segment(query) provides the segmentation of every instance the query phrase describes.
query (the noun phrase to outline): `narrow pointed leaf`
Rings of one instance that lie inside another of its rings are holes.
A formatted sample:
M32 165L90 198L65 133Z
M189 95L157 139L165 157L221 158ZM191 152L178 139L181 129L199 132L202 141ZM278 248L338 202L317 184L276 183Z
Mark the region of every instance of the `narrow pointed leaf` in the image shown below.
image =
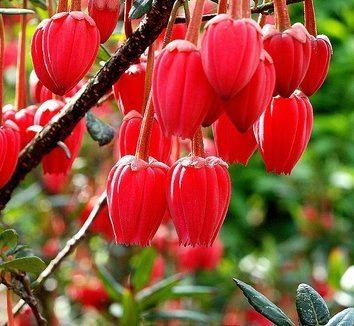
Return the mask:
M96 117L90 112L89 111L86 115L86 123L87 129L92 139L98 142L99 146L103 146L111 142L114 137L115 133L115 132L114 128L107 124L102 121Z
M313 288L306 284L300 284L297 290L296 302L296 306L299 317L301 322L303 326L310 326L325 325L329 321L330 317L330 313L328 308L324 300Z
M140 290L147 284L150 279L153 266L156 256L156 251L152 248L144 248L140 254L133 257L132 265L134 269L134 272L132 278L132 283L136 291Z
M13 229L7 229L0 233L0 251L2 251L2 248L5 247L9 249L13 249L17 245L18 241L18 236L17 232Z
M151 308L155 307L158 303L163 301L171 297L172 297L172 291L173 287L179 283L182 279L183 275L181 274L177 274L158 282L153 285L142 290L136 294L136 300L140 307L141 311Z
M353 326L354 324L354 308L347 308L330 319L326 326Z
M129 13L129 18L132 19L136 19L140 18L149 11L152 5L153 0L135 0Z
M257 291L249 285L239 280L235 279L234 280L236 284L242 291L254 309L260 313L278 326L294 326L293 322L289 318L283 311L262 294Z
M117 301L121 300L121 298L124 292L124 287L119 284L108 271L104 266L97 265L97 269L98 275L102 282L104 287L108 294L112 299Z
M0 264L0 270L18 270L23 271L37 275L44 270L46 266L44 262L38 257L34 256L30 257L25 257L19 258Z

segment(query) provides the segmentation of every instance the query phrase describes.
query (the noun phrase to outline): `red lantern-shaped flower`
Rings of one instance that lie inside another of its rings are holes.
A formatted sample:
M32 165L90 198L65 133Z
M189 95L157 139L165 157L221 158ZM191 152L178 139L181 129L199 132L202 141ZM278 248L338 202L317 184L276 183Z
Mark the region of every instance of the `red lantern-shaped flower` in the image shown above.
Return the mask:
M224 110L235 126L240 132L245 132L250 129L267 107L272 98L275 84L275 71L272 59L264 49L256 71L247 85L238 92L234 97L229 100L224 102Z
M229 163L237 163L247 165L248 161L255 151L257 147L257 143L252 129L251 129L244 133L240 133L235 127L231 121L224 113L213 125L213 133L218 156L219 156L224 160Z
M6 121L0 128L0 189L9 181L15 170L17 164L20 147L20 135L18 131L18 127L11 121Z
M299 88L308 96L312 95L321 87L323 83L326 78L329 68L331 58L332 54L332 47L329 39L324 35L320 35L316 37L311 36L311 47L312 47L310 63L304 79L303 80Z
M24 148L32 139L34 136L33 132L26 130L34 124L34 118L37 107L33 105L26 108L16 111L14 109L6 110L3 115L4 121L9 120L13 121L18 127L21 141L20 146L20 150Z
M179 243L185 246L189 245L196 246L211 246L218 234L226 215L230 199L231 189L230 178L227 169L227 164L219 158L210 156L206 158L193 156L182 158L175 163L168 173L168 180L167 199L169 210L179 238Z
M57 147L54 149L42 159L42 165L44 174L67 174L70 170L72 165L80 150L85 128L85 122L83 118L74 129L70 135L64 140L64 144L65 144L70 153L66 153L63 148ZM34 119L34 124L37 125L44 126L57 114L58 114L66 103L56 100L50 100L43 103L36 112Z
M310 36L304 26L300 23L295 23L293 26L283 32L279 32L273 25L265 25L263 29L264 43L265 50L269 53L273 60L276 73L276 82L274 95L279 95L283 97L289 97L299 86L304 78L310 63L311 55L311 47Z
M32 41L31 51L34 68L38 77L43 84L54 93L58 95L63 95L72 89L81 80L91 67L96 57L100 40L99 32L92 18L80 11L74 11L70 12L61 12L56 14L37 30ZM50 81L47 80L49 75Z
M34 71L36 76L39 80L41 84L46 86L48 88L53 90L57 87L55 83L49 73L46 66L44 58L43 45L43 38L44 30L49 23L51 19L44 19L38 26L32 38L31 43L31 55L33 66ZM40 103L39 99L41 86L39 90L36 88L32 96L33 99L37 99L36 103ZM33 82L35 81L35 77L32 77Z
M165 196L166 184L166 175L168 168L166 165L151 158L150 157L149 162L139 159L134 156L129 155L121 158L112 169L107 180L107 199L110 217L114 232L117 244L132 245L139 245L144 246L149 245L158 228L162 221L166 208L166 200Z
M202 42L201 52L203 65L204 69L209 81L218 95L224 99L228 99L232 97L246 85L250 80L257 68L262 49L262 37L260 28L252 19L243 19L235 20L226 14L221 14L212 19L206 24Z
M224 103L219 96L215 94L212 104L209 108L209 109L206 116L203 121L202 124L203 127L207 127L211 125L220 117L223 112L224 114Z
M142 113L143 109L144 90L146 70L146 62L140 62L129 67L114 85L113 88L114 96L118 103L121 112L125 115L132 110L139 111L137 112Z
M127 155L134 155L136 151L140 130L143 118L138 112L134 111L130 111L128 115L124 118L120 127L118 140L120 157ZM159 161L166 163L168 163L170 156L172 143L170 137L165 137L163 134L158 121L154 117L154 122L152 128L150 144L149 151L149 155Z
M301 93L299 94L294 94L289 98L284 98L278 97L274 98L268 108L262 115L260 119L254 126L254 131L257 142L268 172L290 174L292 170L300 158L307 146L311 134L313 122L313 112L311 104L306 96Z
M188 41L184 40L175 40L167 45L161 52L156 59L153 75L153 101L156 114L162 129L166 136L179 136L183 138L192 138L206 116L214 98L214 93L204 73L201 61L201 56L195 45Z
M105 43L108 39L116 26L118 20L120 3L119 0L88 0L88 12L95 22L98 29L100 33L100 42Z

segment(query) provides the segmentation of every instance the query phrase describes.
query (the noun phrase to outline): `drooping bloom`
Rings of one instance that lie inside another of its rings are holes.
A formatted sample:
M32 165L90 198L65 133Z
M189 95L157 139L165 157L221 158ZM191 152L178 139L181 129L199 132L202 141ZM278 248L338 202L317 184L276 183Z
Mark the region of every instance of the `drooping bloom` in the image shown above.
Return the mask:
M20 136L20 150L24 148L32 139L34 136L33 132L31 132L27 129L34 124L34 118L37 107L38 106L32 105L22 109L18 111L13 110L15 109L6 110L3 114L3 121L9 120L13 121L17 125Z
M267 24L263 27L264 49L269 53L273 60L276 73L276 81L274 95L279 95L283 97L290 97L293 92L297 89L304 78L310 63L311 55L311 47L310 36L305 27L300 23L295 23L294 25L282 32L278 31L275 26Z
M38 27L33 37L31 47L31 52L34 69L40 81L49 89L54 93L58 95L63 95L75 87L78 83L85 75L91 67L96 57L100 39L99 32L93 19L81 11L74 11L70 12L61 12L56 14L48 20L43 21Z
M12 176L15 170L18 161L18 157L20 148L20 135L18 131L18 128L14 122L10 121L5 121L3 125L0 128L0 188L2 188L9 180Z
M327 76L328 71L332 54L332 47L330 41L327 36L323 35L316 36L318 37L311 36L311 47L312 47L310 63L304 79L303 80L300 86L301 91L306 95L309 96L313 95L322 85Z
M213 133L218 156L220 157L228 163L237 163L247 165L248 161L255 151L257 147L257 143L252 129L251 129L244 133L240 133L235 127L231 121L224 113L213 125Z
M206 116L203 121L202 124L203 127L208 127L212 125L224 112L224 103L219 96L215 94L213 101L208 111Z
M169 210L179 238L179 243L185 246L189 245L194 246L211 246L218 234L226 215L230 199L231 189L230 178L227 169L227 164L219 158L210 156L206 158L191 156L182 158L175 163L171 168L168 174L168 180L167 199Z
M136 151L140 130L143 118L140 113L134 111L130 111L124 118L121 125L119 129L118 143L119 147L119 156L122 157L126 155L134 155ZM154 120L152 127L150 143L149 150L149 155L159 161L163 162L167 164L169 160L171 151L172 142L170 137L165 137L156 118Z
M290 174L292 170L302 155L306 148L311 135L313 120L313 112L311 104L308 98L303 93L294 94L289 98L276 97L272 101L267 109L262 115L260 119L254 126L254 131L256 139L266 167L267 172L273 172L277 174Z
M205 26L205 31L202 40L201 52L203 65L205 72L210 83L219 96L225 99L231 98L247 84L256 70L258 65L260 55L263 48L261 31L259 26L251 19L248 18L235 20L226 14L221 14L210 20Z
M113 85L113 90L115 98L123 115L128 114L132 110L139 111L137 112L142 113L143 109L144 90L146 71L146 62L140 62L140 63L132 65L124 72L117 82Z
M129 155L121 158L112 169L107 180L107 198L109 213L117 244L132 245L139 245L144 246L149 245L158 228L162 221L166 208L166 199L165 195L166 185L166 175L168 168L165 164L158 162L152 158L147 162L134 156Z
M85 122L83 118L76 126L70 135L63 141L70 153L66 153L63 148L57 147L54 149L42 159L42 165L44 174L67 174L70 170L72 165L80 150L85 128ZM35 114L34 121L34 125L44 126L56 115L61 111L65 104L66 103L56 100L50 100L43 103L38 109Z
M98 29L100 33L100 43L104 43L108 40L115 28L118 21L120 2L119 0L88 0L88 12L95 22Z
M272 59L267 52L263 50L257 69L248 84L237 93L234 97L227 101L224 101L224 110L234 125L240 132L247 132L257 120L267 107L271 100L275 84L275 71Z
M170 136L174 135L183 138L192 138L206 116L213 100L214 93L206 77L202 66L200 53L195 45L188 41L184 40L175 40L167 45L160 53L156 59L153 75L153 102L157 118L165 135Z

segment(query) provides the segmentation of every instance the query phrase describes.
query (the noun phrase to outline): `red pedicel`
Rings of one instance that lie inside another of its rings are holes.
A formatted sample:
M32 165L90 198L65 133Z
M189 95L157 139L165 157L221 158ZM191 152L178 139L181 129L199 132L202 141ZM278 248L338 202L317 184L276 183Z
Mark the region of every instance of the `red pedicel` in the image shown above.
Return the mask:
M269 53L273 60L276 73L276 81L274 95L279 95L283 97L290 97L293 92L297 89L304 78L310 63L311 53L311 47L310 36L305 27L300 23L295 23L294 25L282 32L278 31L274 26L268 24L263 27L264 49Z
M257 143L252 129L251 129L244 133L240 133L235 127L231 121L225 113L212 125L213 133L218 156L219 156L228 163L237 163L247 165L250 158L253 154L257 147Z
M224 99L228 99L236 95L250 80L257 68L262 49L263 49L262 38L260 27L252 20L247 18L235 20L226 14L221 14L212 19L206 24L204 34L202 40L201 52L203 67L209 81L219 96Z
M272 59L267 52L263 50L258 67L251 79L246 86L237 93L234 97L227 101L224 101L224 110L235 126L240 132L247 132L258 119L267 107L271 100L275 84L275 71Z
M214 94L213 90L208 81L203 70L200 53L195 45L188 41L184 40L175 40L167 45L160 53L157 57L153 73L153 102L157 118L165 135L170 136L174 135L183 138L192 138L206 116L213 101Z
M311 134L313 122L313 112L311 104L308 98L303 93L297 93L288 98L277 97L273 99L266 111L262 115L260 119L254 126L255 136L266 167L267 172L273 172L277 174L290 174L292 170L300 158L307 146Z
M231 189L230 177L227 168L227 164L219 158L212 156L205 158L195 156L183 157L175 163L169 171L167 180L168 182L167 197L168 207L179 238L179 243L185 246L189 245L194 246L211 246L218 234L226 215L230 199Z
M112 169L108 177L107 184L107 200L111 222L114 230L116 243L124 245L137 245L144 246L149 245L158 228L162 221L167 206L165 194L166 188L166 175L168 168L165 164L159 162L152 158L147 162L132 155L128 155L121 158Z
M42 165L44 174L67 174L70 170L72 165L80 150L85 128L85 120L81 119L70 135L64 140L64 142L70 152L70 158L68 158L65 152L62 148L57 147L54 149L42 159ZM34 124L36 125L45 126L54 116L58 114L65 105L64 102L56 100L50 100L43 103L36 112L34 119Z

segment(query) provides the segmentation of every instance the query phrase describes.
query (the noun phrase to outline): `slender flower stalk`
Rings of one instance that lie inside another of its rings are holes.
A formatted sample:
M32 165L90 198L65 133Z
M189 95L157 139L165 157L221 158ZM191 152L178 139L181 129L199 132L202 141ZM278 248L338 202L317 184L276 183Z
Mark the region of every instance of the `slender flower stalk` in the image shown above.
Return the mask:
M73 11L81 11L81 0L72 0L70 10Z
M131 9L132 5L132 0L127 0L125 1L124 14L124 32L127 40L131 35L132 33L132 25L131 21L129 17L129 13Z
M235 19L239 19L242 18L242 4L241 0L232 0L231 3L230 13L231 17Z
M250 18L251 14L250 4L250 0L242 0L242 17L245 18Z
M1 14L0 15L0 127L2 124L2 117L3 97L3 68L4 64L3 60L4 54L4 47L5 43L4 31L4 27L3 18Z
M222 14L226 13L227 9L228 1L226 0L220 0L218 4L217 10L217 14Z
M69 9L68 8L67 0L59 0L57 6L57 13L64 12L65 12Z
M286 0L274 0L274 9L276 17L276 26L279 31L282 32L291 27L291 24L289 15L287 7Z
M187 28L190 22L190 15L189 2L187 1L183 1L183 4L185 16L185 21Z
M148 54L148 59L146 68L145 83L144 89L143 106L143 112L145 112L150 94L151 91L152 75L154 63L154 58L155 48L154 43L149 47Z
M46 0L47 9L48 13L48 16L49 18L53 16L53 4L52 0Z
M305 0L304 3L304 10L305 24L306 28L310 34L316 37L317 35L317 28L315 15L315 11L314 4L313 0Z
M173 28L175 20L176 20L178 10L182 4L182 1L180 0L176 0L173 7L168 23L167 27L166 28L166 32L164 37L163 44L162 48L164 48L170 41Z
M20 20L20 30L18 44L19 52L18 50L17 63L16 84L15 107L15 111L26 107L26 101L27 103L26 94L26 56L25 58L26 50L26 33L27 19L27 15L21 15ZM26 9L27 7L27 0L23 0L23 8Z

